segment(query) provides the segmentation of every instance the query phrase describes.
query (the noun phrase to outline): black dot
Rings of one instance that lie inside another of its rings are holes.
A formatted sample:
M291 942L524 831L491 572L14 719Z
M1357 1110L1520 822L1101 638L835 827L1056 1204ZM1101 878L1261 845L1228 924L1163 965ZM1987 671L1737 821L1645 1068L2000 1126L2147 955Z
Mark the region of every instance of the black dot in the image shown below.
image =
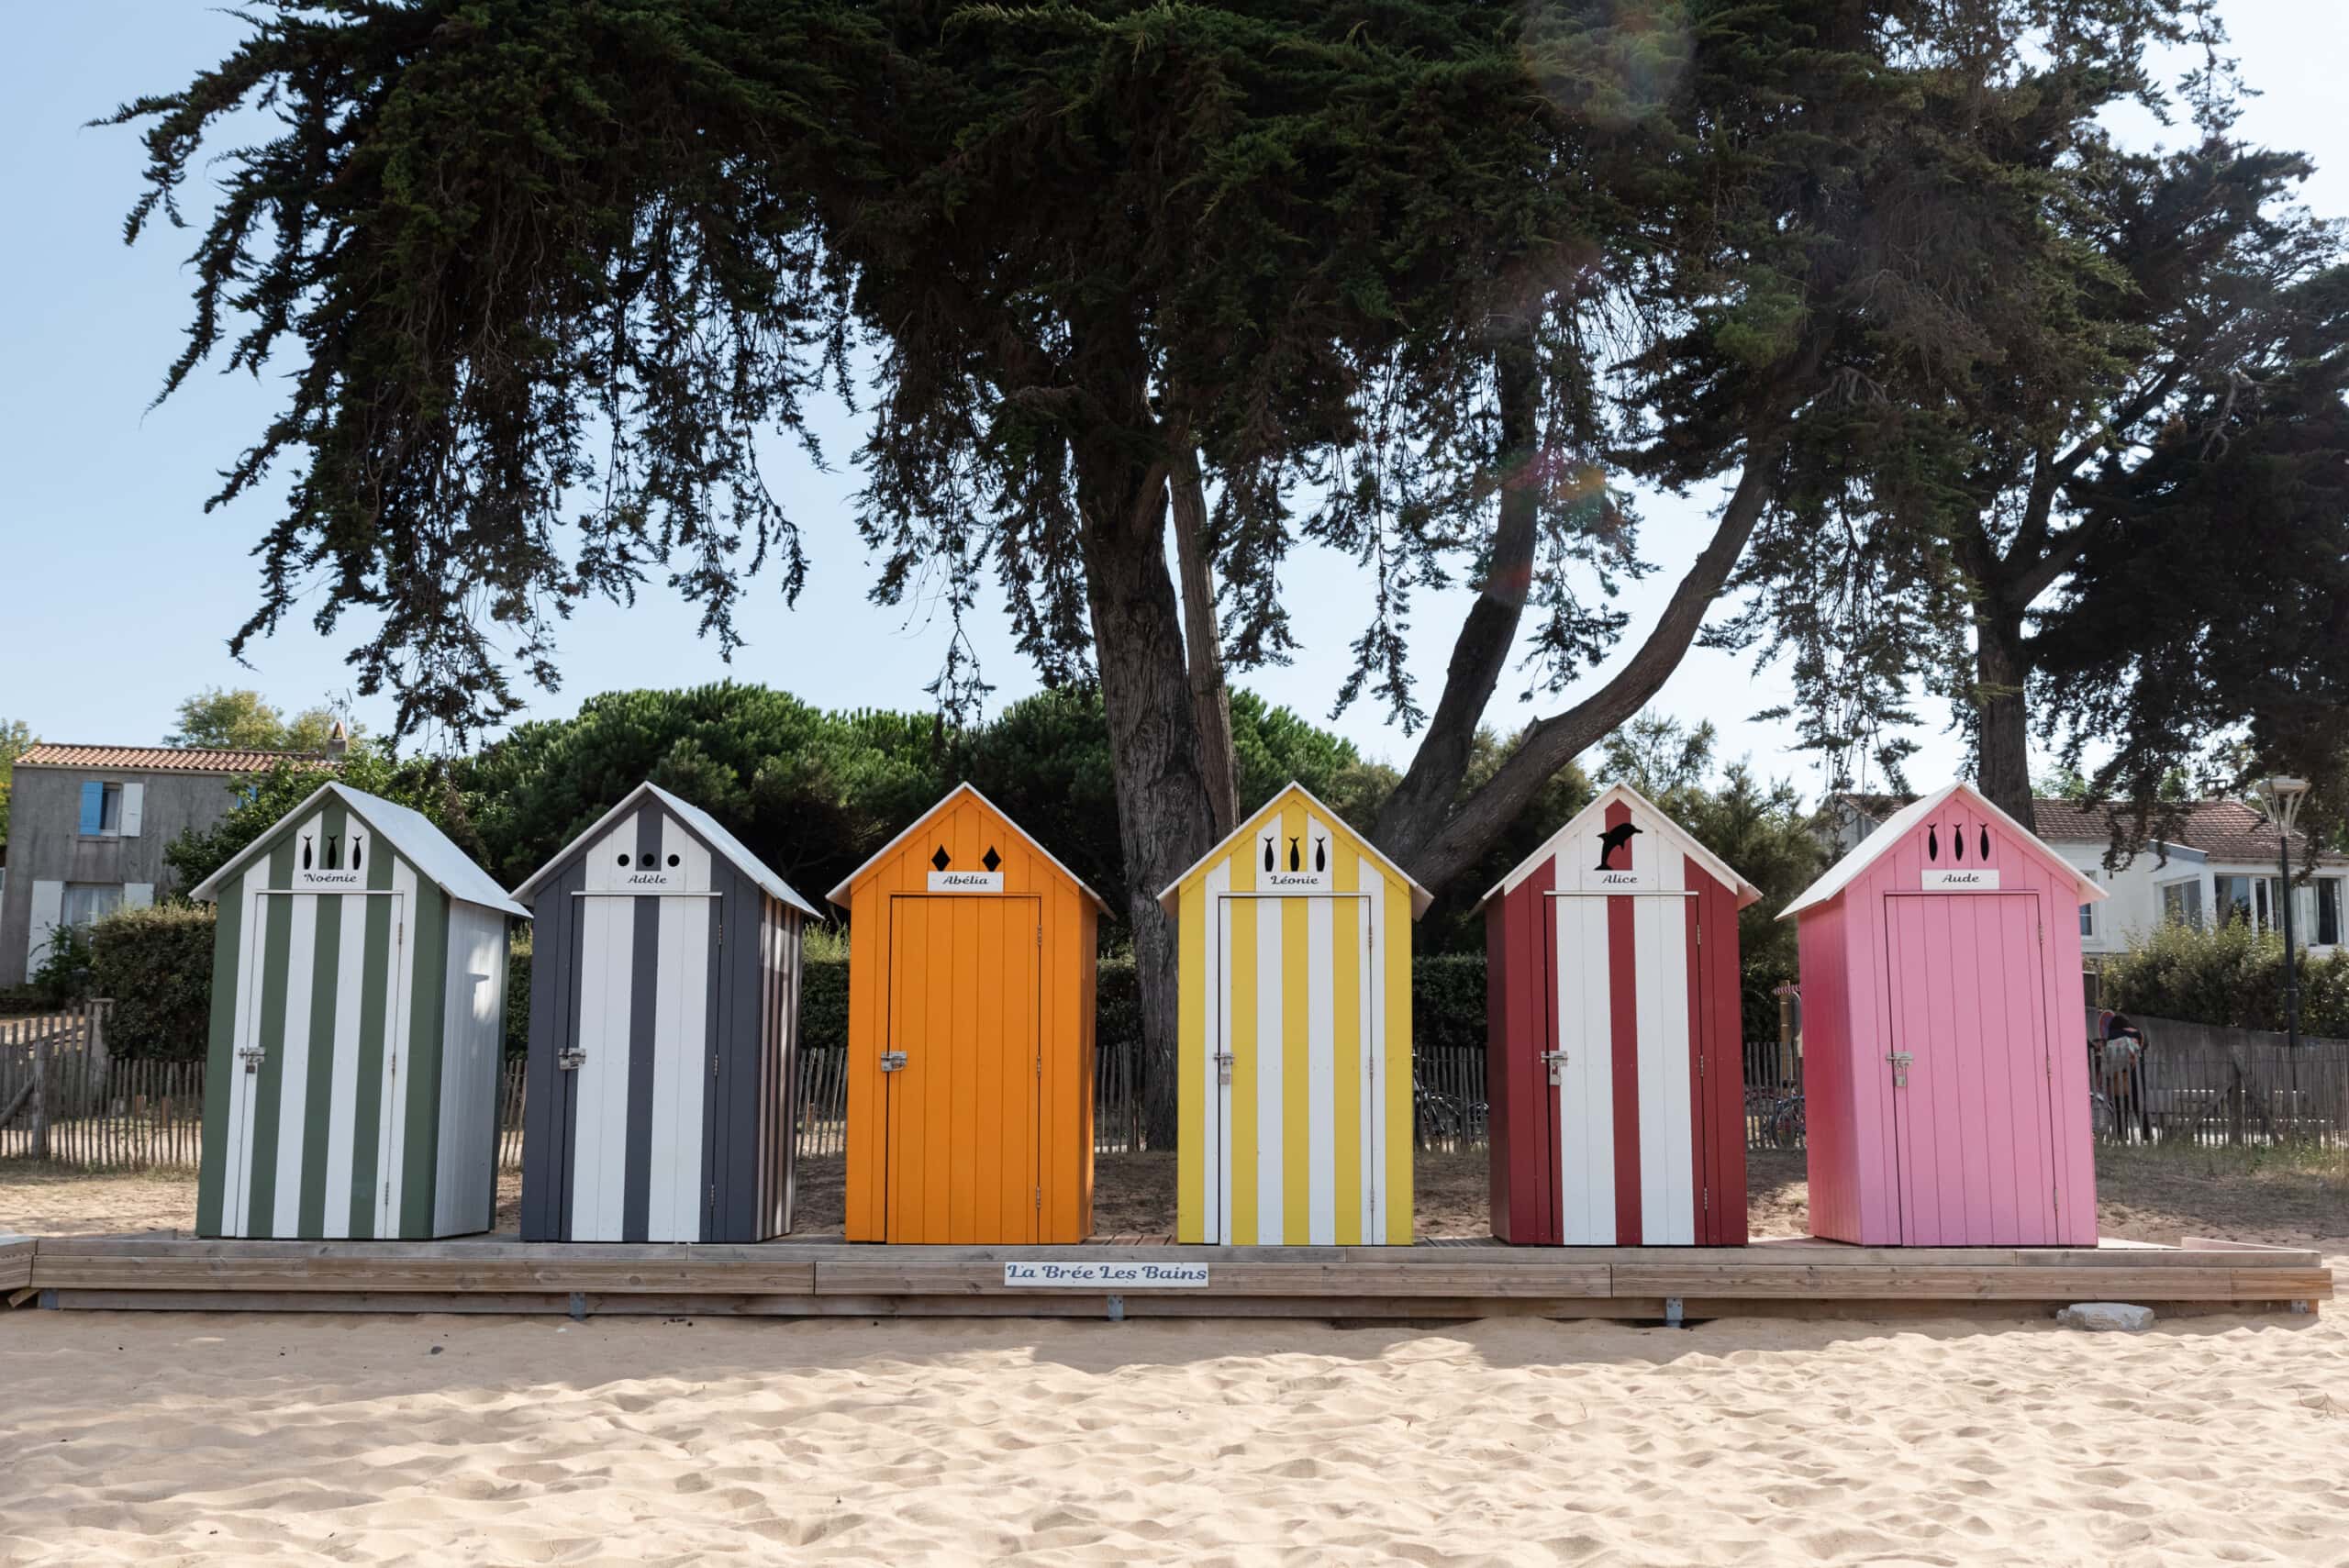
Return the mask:
M623 852L618 856L618 863L622 867L626 867L630 864L631 858L629 853Z
M679 866L681 860L681 856L675 853L671 853L667 858L667 864L672 867Z
M655 862L655 856L650 852L645 852L640 857L640 864L646 867L651 867Z

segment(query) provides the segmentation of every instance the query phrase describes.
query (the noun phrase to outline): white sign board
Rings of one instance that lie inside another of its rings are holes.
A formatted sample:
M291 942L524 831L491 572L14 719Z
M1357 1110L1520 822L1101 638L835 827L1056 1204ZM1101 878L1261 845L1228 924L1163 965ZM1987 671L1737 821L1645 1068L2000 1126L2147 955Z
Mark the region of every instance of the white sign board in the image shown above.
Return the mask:
M297 890L322 892L351 892L363 890L365 886L364 874L357 870L296 869L292 885Z
M654 895L682 889L685 880L679 872L661 869L645 869L623 873L613 892L626 895Z
M1996 891L1999 888L1999 872L1992 867L1968 870L1948 869L1928 869L1922 872L1922 889L1934 891L1966 890Z
M928 873L928 889L931 892L982 892L1001 893L1004 886L1004 873L997 872L950 871L933 871Z
M1618 892L1652 891L1658 886L1657 875L1652 867L1595 870L1586 873L1585 880L1587 891Z
M1010 1261L1004 1263L1004 1285L1009 1289L1065 1288L1115 1291L1153 1288L1203 1288L1210 1283L1208 1264L1090 1260L1082 1262Z
M1326 892L1332 888L1332 879L1328 872L1276 872L1264 874L1263 890L1275 892Z

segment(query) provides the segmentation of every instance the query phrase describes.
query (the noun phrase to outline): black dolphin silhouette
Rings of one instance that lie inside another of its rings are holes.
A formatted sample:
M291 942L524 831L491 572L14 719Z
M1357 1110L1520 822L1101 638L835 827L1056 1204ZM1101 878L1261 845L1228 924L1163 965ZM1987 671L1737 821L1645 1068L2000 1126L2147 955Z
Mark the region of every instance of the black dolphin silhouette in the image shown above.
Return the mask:
M1601 836L1601 855L1597 869L1605 870L1617 869L1612 864L1612 858L1617 850L1626 846L1630 838L1643 831L1635 825L1628 822L1607 829Z

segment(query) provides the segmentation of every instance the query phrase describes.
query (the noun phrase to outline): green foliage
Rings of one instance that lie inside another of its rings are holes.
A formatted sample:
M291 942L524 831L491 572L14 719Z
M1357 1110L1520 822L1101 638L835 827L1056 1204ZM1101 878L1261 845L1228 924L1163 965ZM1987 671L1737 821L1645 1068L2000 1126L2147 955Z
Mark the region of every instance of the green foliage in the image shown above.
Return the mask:
M451 767L466 817L484 847L484 863L509 887L537 870L636 784L649 779L703 806L810 899L819 898L959 782L972 782L1108 900L1113 911L1124 907L1126 883L1106 720L1098 690L1089 685L1041 693L968 729L952 729L934 717L873 710L828 712L766 687L729 682L687 691L615 692L590 698L573 719L531 722ZM1394 781L1392 772L1364 762L1352 744L1243 690L1232 695L1234 746L1241 761L1241 806L1251 810L1295 778L1355 823L1365 827Z
M1486 958L1482 952L1415 953L1412 970L1412 1026L1414 1051L1431 1052L1440 1050L1483 1050L1487 1040Z
M324 753L339 714L326 705L310 707L289 717L254 689L213 687L184 699L178 706L178 729L164 738L164 745L184 748L273 751L302 753ZM354 745L359 743L363 727L346 721L346 736Z
M0 720L0 846L7 841L9 803L13 763L36 742L26 722L20 719Z
M179 892L190 890L260 838L329 779L417 809L470 853L479 856L481 840L444 761L429 758L402 762L372 749L355 750L331 766L305 758L281 758L265 772L239 777L223 785L237 804L209 828L187 828L166 846L164 855Z
M510 927L502 1050L507 1058L525 1057L528 1052L531 977L534 954L533 927L518 921Z
M2171 922L2138 937L2132 950L2107 962L2099 973L2103 1005L2125 1013L2227 1027L2273 1030L2284 1029L2284 961L2280 935L2254 931L2243 921L2229 921L2213 929ZM2338 952L2316 962L2303 949L2295 952L2300 977L2300 1026L2305 1034L2349 1040L2349 954Z
M51 928L46 953L31 977L31 985L43 1001L52 1006L63 1006L91 996L93 952L89 930L82 926L61 924Z
M106 1040L115 1056L201 1059L208 1048L211 985L217 910L210 905L174 904L147 908L120 908L95 923L91 929L91 994L114 1000Z

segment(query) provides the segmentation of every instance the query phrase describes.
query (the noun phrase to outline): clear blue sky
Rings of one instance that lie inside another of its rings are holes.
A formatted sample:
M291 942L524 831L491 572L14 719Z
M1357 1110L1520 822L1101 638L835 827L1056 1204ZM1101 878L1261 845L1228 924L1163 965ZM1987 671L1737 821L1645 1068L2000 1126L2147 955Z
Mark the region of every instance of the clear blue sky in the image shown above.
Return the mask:
M273 517L273 490L207 515L215 478L276 405L271 384L206 370L163 407L148 408L187 318L186 234L156 230L134 250L120 244L120 219L137 191L139 147L132 131L83 127L127 97L173 87L228 51L240 28L231 17L192 0L86 0L72 6L18 7L0 65L0 206L19 223L0 260L0 530L7 608L0 628L0 718L23 717L47 740L140 743L161 740L180 697L210 684L254 685L288 708L306 706L352 684L341 656L361 633L356 622L322 639L302 620L256 650L250 671L228 659L225 640L257 602L252 547ZM942 625L863 600L872 574L849 518L852 473L819 473L781 452L778 486L807 529L815 566L809 590L795 612L768 586L754 587L741 622L751 643L729 669L672 595L656 586L632 609L591 606L562 630L562 690L532 697L532 716L565 716L586 695L613 687L687 685L732 676L784 687L820 705L920 707L944 644ZM2244 119L2246 135L2313 152L2321 167L2307 195L2317 211L2349 215L2349 122L2341 112L2341 62L2349 57L2349 7L2335 0L2235 0L2224 6L2248 80L2265 91ZM1368 586L1349 560L1301 553L1286 573L1303 651L1293 667L1251 673L1245 683L1313 717L1325 717L1368 606ZM1656 701L1663 711L1719 725L1725 751L1816 790L1815 765L1786 751L1787 729L1749 717L1788 697L1786 672L1695 651ZM1626 594L1634 642L1706 535L1709 498L1648 500L1645 551L1662 569ZM999 705L1034 689L990 593L974 636ZM1431 706L1464 599L1423 600L1415 617L1416 662ZM1918 783L1946 777L1961 756L1940 704L1927 704ZM1411 742L1360 705L1336 724L1369 754L1403 762ZM1554 706L1510 701L1521 683L1507 682L1489 718L1506 728ZM849 421L834 418L828 448L843 457L855 443ZM361 702L362 719L387 729L388 703Z

